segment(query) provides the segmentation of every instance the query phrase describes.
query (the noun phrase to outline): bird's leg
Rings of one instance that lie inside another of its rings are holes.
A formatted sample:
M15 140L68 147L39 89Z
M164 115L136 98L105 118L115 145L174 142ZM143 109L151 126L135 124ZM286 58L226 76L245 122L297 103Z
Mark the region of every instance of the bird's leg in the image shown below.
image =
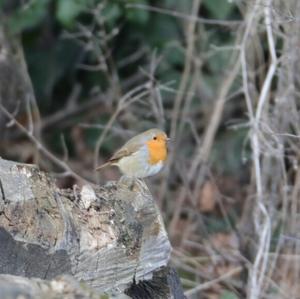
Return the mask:
M139 189L142 190L145 188L145 184L144 180L140 178L136 178L135 182Z
M128 187L129 190L132 191L136 188L136 189L141 190L141 191L145 189L145 182L140 178L131 177L124 175L119 179L119 183L120 183Z
M123 184L127 186L130 186L132 183L132 179L129 177L125 175L122 175L120 179L119 178L119 183Z
M133 191L133 189L138 189L136 190L143 191L145 188L145 181L144 183L143 179L139 178L130 178L132 179L132 183L130 187L130 190Z
M124 175L119 179L119 183L120 183L126 186L132 191L134 188L135 182L135 178L128 176Z

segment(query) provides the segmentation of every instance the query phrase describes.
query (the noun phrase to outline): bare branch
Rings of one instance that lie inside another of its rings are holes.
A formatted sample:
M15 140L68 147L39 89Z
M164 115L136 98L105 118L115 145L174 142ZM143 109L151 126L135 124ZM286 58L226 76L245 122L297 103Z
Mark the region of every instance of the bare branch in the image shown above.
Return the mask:
M52 162L59 167L64 170L66 175L73 177L78 180L84 182L90 183L83 178L72 170L66 163L58 158L48 150L46 148L40 141L35 138L33 134L28 131L23 125L19 123L11 113L1 104L0 103L0 108L4 114L8 117L8 119L14 123L21 132L25 134L30 141L36 146L36 148Z

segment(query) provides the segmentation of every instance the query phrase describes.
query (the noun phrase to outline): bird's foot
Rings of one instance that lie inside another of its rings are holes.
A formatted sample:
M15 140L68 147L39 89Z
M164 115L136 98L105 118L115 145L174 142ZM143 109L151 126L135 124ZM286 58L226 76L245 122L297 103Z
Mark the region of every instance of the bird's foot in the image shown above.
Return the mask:
M142 179L138 178L130 177L124 175L120 178L119 183L126 186L131 190L129 191L134 191L136 189L143 190L145 187L145 183Z

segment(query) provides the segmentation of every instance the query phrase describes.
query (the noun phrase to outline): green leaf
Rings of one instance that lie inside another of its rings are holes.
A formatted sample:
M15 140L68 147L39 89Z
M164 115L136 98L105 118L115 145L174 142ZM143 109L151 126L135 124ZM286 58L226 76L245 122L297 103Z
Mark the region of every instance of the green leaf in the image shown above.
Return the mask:
M228 291L224 291L221 295L221 298L219 299L238 299L238 297L232 292Z
M211 154L211 160L215 168L221 173L226 175L230 175L237 174L244 166L243 158L247 158L250 154L247 148L245 148L245 140L247 137L248 132L246 129L232 130L228 129L226 130L221 130L218 135Z
M176 67L177 66L183 66L185 57L183 51L180 51L178 47L168 47L170 48L166 48L166 53L167 51L168 55L166 55L166 60L172 65Z
M74 61L79 52L79 48L73 41L61 40L53 45L49 45L47 49L37 51L35 48L31 48L27 49L26 57L32 80L33 81L37 98L43 99L43 103L40 104L44 107L48 105L47 101L51 99L51 96L56 85L61 82L62 78L68 74L68 72L72 72L74 67Z
M4 0L0 0L0 8L1 10L4 6L5 2Z
M35 26L44 20L47 13L48 6L49 0L31 0L27 5L23 5L16 10L11 16L10 20L9 21L9 27L12 32L17 33L21 32L25 29L27 29L31 28Z
M176 40L180 40L181 36L177 26L176 25L176 20L173 18L167 16L161 17L160 15L154 14L151 18L151 19L144 33L147 37L147 41L150 43L151 47L163 48L166 44L172 41Z
M57 0L57 5L56 16L59 21L60 22L64 25L68 27L72 25L76 17L92 4L90 0Z
M220 51L214 55L211 55L208 59L208 63L211 71L215 74L215 73L219 73L226 69L230 60L228 59L230 58L229 55L232 54L228 52L230 51Z
M112 27L113 27L116 25L115 23L117 19L121 16L122 12L118 3L116 3L110 2L106 4L102 12L102 17L104 17L106 22Z
M126 12L126 17L130 22L142 25L147 23L149 19L150 15L149 11L145 9L132 8L128 8ZM148 3L149 2L145 0L139 1L134 1L132 0L128 2L131 4L147 5Z
M221 19L226 19L230 14L234 8L235 7L233 3L232 2L234 1L226 0L204 0L203 5L204 3L205 8L211 13L212 17L212 18Z

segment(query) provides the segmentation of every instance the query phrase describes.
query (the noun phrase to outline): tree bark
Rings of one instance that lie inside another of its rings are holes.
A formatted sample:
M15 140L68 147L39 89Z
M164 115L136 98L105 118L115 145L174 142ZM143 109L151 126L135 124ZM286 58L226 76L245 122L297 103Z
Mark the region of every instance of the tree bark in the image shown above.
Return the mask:
M75 298L76 293L85 298L92 298L101 294L112 294L122 296L126 293L133 298L184 298L176 273L168 267L171 248L159 211L145 183L140 181L133 181L122 179L118 182L110 182L103 187L87 185L70 189L59 189L49 175L42 172L32 165L22 164L0 159L0 275L0 290L4 298L17 298L18 292L31 298L49 298ZM147 297L135 297L149 289Z

